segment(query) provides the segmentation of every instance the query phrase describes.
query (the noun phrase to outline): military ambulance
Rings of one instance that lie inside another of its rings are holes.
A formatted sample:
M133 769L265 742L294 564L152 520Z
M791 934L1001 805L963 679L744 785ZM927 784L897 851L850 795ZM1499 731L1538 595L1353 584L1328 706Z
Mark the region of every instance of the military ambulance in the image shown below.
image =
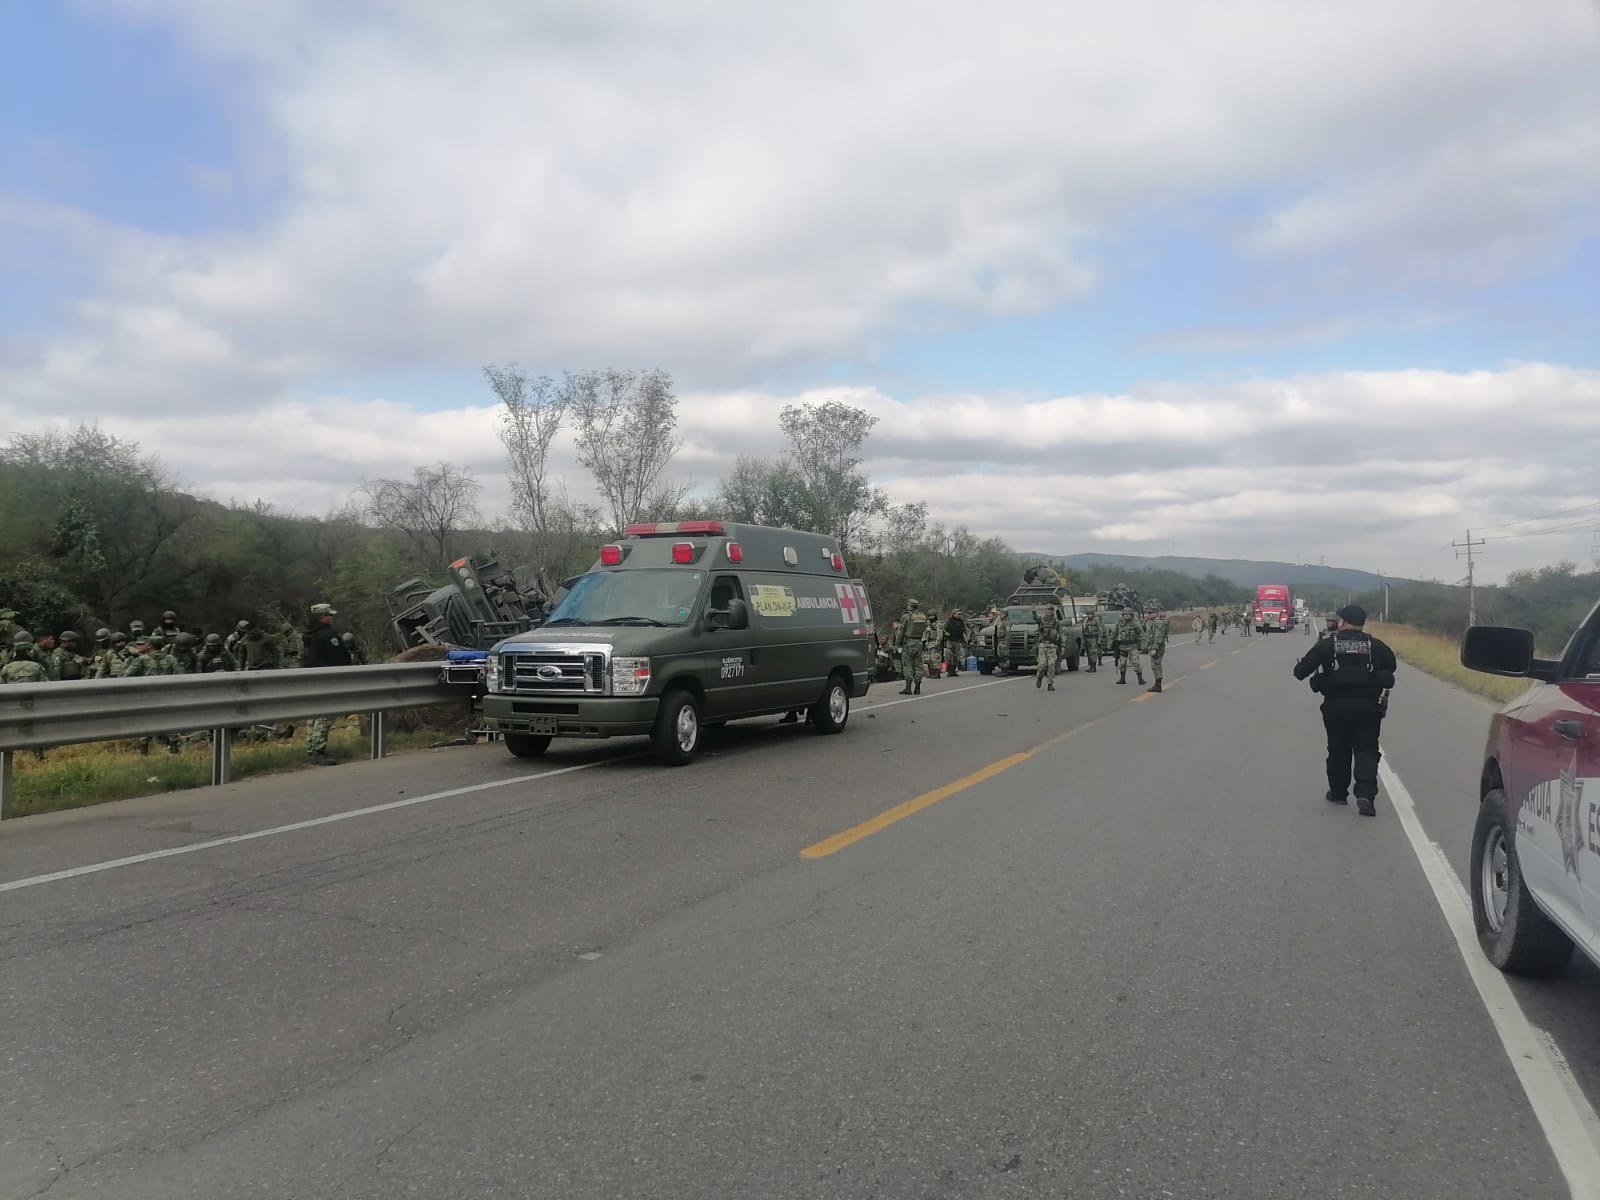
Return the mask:
M482 718L516 757L539 757L556 737L597 738L648 734L661 761L682 766L697 757L704 731L732 720L802 710L818 733L839 734L848 723L852 700L867 694L875 644L872 614L864 585L850 577L836 541L820 534L715 521L628 525L621 540L603 547L591 571L577 578L538 629L506 639L493 647L486 665Z

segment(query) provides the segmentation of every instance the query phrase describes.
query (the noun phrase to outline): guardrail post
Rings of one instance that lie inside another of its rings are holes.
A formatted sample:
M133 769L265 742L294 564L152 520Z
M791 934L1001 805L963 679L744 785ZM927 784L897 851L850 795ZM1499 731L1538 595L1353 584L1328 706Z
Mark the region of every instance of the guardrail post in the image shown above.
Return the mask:
M211 781L213 786L220 786L229 782L231 777L231 746L233 738L233 730L228 728L213 728L211 732L210 740L211 750Z
M0 751L0 820L13 817L14 799L13 751Z
M382 711L377 711L370 714L370 759L377 760L383 758L386 752L386 713Z

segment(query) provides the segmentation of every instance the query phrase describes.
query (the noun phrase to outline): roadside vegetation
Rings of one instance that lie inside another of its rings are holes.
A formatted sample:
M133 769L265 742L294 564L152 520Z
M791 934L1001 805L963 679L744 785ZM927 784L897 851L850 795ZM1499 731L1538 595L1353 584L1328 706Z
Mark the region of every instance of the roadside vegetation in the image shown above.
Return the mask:
M199 739L181 745L179 754L171 754L157 738L146 755L139 753L136 740L61 747L47 751L42 760L25 751L13 756L17 816L26 816L205 786L210 783L210 744ZM302 733L289 740L234 744L230 770L235 780L263 774L315 769L307 766ZM354 722L336 726L329 738L328 755L342 762L364 759L370 750L367 736ZM446 735L430 730L389 733L385 745L389 754L418 750L440 742Z
M1459 660L1459 640L1440 634L1401 625L1372 622L1367 627L1370 632L1391 646L1398 658L1414 667L1462 689L1501 703L1515 698L1527 688L1528 681L1484 674L1462 666Z

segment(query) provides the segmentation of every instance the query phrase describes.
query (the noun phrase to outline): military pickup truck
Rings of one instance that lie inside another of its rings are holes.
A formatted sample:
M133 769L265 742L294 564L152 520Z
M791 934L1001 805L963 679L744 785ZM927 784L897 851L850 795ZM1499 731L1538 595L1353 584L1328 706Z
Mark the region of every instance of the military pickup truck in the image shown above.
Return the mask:
M549 603L540 589L520 587L512 572L492 560L476 564L463 557L451 564L449 584L436 587L414 578L393 588L389 597L392 633L402 651L415 646L432 644L486 650L504 637L536 626L543 621Z
M1038 625L1034 609L1048 606L1055 608L1061 625L1062 643L1058 670L1078 671L1083 652L1082 619L1067 581L1051 569L1034 568L1024 573L1023 583L1005 600L1004 610L1011 623L1007 645L996 647L996 623L983 624L972 638L972 653L977 657L980 674L992 674L1004 659L1012 670L1032 669L1037 666Z

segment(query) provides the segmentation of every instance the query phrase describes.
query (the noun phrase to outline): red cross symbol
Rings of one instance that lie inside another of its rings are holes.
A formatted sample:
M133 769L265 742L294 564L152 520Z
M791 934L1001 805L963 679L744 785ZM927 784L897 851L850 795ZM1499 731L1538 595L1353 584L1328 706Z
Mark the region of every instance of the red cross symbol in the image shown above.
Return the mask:
M846 623L855 623L857 603L852 584L835 584L842 620Z

